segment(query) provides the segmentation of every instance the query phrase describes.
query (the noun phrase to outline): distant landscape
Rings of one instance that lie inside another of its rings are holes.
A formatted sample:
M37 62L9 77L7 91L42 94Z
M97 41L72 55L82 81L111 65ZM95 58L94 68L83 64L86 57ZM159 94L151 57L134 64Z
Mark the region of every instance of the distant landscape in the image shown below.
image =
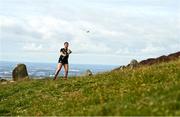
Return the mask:
M32 78L36 78L53 77L54 74L57 66L57 63L39 63L27 62L23 62L27 65L27 69L30 77ZM117 65L99 65L81 64L70 64L69 76L79 76L83 74L87 69L89 69L95 74L99 72L111 71L113 69L119 66ZM19 62L12 62L4 61L0 61L0 77L2 78L11 79L12 77L12 71ZM61 73L58 75L63 76L64 74L64 69L62 69Z

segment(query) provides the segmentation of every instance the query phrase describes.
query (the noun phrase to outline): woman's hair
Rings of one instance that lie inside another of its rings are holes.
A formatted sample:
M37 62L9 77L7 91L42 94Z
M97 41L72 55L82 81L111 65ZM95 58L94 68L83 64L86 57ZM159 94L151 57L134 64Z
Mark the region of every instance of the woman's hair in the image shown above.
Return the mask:
M64 42L64 46L66 44L70 44L68 42Z

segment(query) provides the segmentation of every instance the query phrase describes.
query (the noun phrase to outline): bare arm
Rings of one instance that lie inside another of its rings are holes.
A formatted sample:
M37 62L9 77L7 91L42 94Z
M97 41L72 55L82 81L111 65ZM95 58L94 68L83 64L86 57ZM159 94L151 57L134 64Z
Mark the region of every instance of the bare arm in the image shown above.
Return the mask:
M69 48L68 50L68 54L71 54L72 52Z
M67 55L62 52L60 52L60 55L65 56Z

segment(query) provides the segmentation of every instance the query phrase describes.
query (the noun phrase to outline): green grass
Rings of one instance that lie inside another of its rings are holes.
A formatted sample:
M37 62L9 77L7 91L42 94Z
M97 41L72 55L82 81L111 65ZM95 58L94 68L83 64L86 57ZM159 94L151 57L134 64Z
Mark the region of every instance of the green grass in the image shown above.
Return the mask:
M34 115L38 116L43 115L106 115L180 115L180 60L173 62L150 66L145 67L137 68L133 70L129 69L122 71L118 71L108 72L89 77L82 77L72 78L67 80L63 80L59 79L56 81L52 81L51 79L35 80L23 81L10 84L0 85L0 115Z

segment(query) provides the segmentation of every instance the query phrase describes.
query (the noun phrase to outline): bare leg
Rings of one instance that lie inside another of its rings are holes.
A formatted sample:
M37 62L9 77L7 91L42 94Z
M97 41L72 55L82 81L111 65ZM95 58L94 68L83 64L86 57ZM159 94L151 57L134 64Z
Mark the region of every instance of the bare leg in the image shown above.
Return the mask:
M56 71L55 76L53 80L56 80L59 73L62 67L62 63L58 63Z
M65 74L64 78L67 79L68 75L69 64L68 66L68 64L64 64L64 68Z

